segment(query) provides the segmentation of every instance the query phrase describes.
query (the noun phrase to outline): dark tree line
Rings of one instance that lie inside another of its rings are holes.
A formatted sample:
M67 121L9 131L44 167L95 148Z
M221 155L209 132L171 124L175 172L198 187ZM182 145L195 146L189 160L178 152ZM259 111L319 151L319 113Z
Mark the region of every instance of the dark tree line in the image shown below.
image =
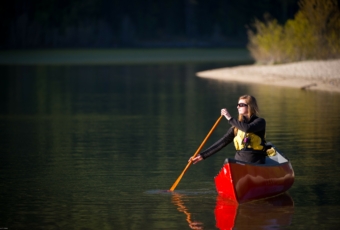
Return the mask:
M247 40L246 26L252 23L256 17L261 19L266 12L283 23L288 19L293 17L298 8L296 0L166 0L43 0L13 0L5 2L0 10L2 36L0 40L2 49L26 48L113 47L174 47L201 46L199 47L245 45Z

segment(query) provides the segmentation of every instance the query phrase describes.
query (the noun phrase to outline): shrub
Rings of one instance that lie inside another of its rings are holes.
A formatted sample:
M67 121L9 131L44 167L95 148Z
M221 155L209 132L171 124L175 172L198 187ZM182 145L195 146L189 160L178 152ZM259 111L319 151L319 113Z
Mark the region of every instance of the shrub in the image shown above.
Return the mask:
M278 24L277 20L265 16L264 23L256 19L252 28L248 29L248 37L249 39L248 48L256 62L262 64L281 63L306 60L315 59L327 59L340 57L340 11L336 0L300 0L299 5L300 9L292 20L288 20L283 26Z
M270 63L279 62L283 58L282 55L281 43L283 42L283 37L284 35L282 26L278 24L277 20L271 19L266 14L265 18L266 18L265 22L262 22L256 19L254 25L256 29L256 33L251 30L248 30L248 34L249 40L248 48L255 60L259 63Z

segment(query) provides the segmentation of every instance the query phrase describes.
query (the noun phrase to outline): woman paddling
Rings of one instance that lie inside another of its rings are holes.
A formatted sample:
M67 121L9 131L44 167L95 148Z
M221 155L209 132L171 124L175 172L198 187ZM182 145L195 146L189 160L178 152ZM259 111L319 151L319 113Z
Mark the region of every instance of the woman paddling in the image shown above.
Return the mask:
M265 136L266 121L264 119L257 116L259 109L255 97L248 95L244 95L239 98L237 106L238 112L239 113L238 120L232 117L225 108L221 109L221 115L225 116L231 126L232 126L223 137L207 149L202 152L195 157L191 157L189 160L194 164L214 154L232 142L234 142L236 150L235 159L238 160L250 163L264 164L266 155Z

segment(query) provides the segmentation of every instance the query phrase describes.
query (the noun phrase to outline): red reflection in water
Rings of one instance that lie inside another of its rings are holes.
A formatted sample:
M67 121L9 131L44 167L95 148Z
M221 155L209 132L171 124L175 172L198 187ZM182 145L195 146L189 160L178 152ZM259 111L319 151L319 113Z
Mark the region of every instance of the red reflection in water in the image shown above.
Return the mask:
M274 229L291 225L294 208L294 203L291 197L286 193L281 195L263 200L259 200L242 204L239 204L232 200L227 199L221 196L217 196L215 210L216 227L221 230L240 229ZM188 225L191 229L204 229L204 226L202 222L192 220L192 216L184 204L183 199L184 195L173 193L172 196L172 203L177 206L177 210L185 214Z
M282 194L282 195L271 198L264 200L242 204L239 205L233 201L227 200L218 195L215 209L216 227L221 230L234 229L269 229L281 227L290 225L292 220L293 213L294 207L294 203L291 197L287 194Z

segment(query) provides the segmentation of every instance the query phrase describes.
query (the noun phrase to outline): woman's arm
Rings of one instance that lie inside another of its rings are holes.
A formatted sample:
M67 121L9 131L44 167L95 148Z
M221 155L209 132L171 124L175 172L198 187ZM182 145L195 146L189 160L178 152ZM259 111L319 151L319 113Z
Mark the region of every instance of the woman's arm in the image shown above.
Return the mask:
M223 137L212 145L207 149L202 152L195 157L194 158L192 157L188 160L191 161L195 164L204 159L214 154L220 150L233 141L234 135L234 127L231 127Z
M234 128L232 126L223 137L212 145L210 147L199 154L204 159L205 159L210 156L214 154L226 146L233 141L234 135L234 131L233 133Z

